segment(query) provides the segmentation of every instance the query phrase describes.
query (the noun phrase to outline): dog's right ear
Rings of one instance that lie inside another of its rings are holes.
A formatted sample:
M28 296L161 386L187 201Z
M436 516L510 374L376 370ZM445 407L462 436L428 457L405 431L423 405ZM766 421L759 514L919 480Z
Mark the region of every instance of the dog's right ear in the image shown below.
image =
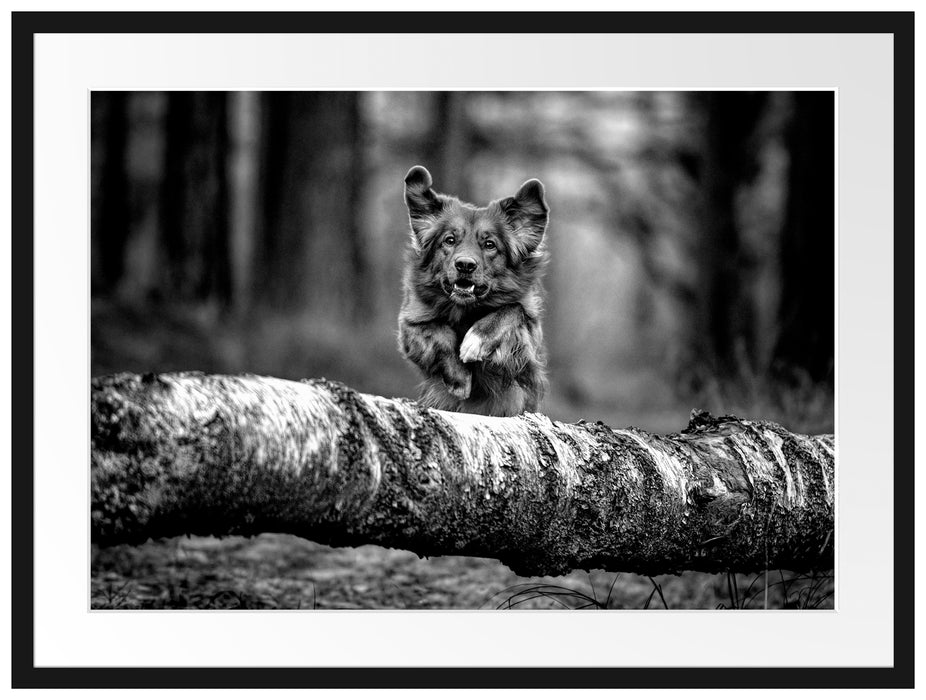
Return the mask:
M499 200L498 204L507 217L509 223L514 229L514 250L516 258L521 259L536 252L543 238L549 218L549 208L546 202L543 183L536 179L531 179L523 183L514 196Z
M441 197L431 189L432 178L427 169L417 164L409 170L405 177L405 199L411 227L414 234L413 241L419 246L421 242L420 237L423 231L429 227L442 209L444 204Z

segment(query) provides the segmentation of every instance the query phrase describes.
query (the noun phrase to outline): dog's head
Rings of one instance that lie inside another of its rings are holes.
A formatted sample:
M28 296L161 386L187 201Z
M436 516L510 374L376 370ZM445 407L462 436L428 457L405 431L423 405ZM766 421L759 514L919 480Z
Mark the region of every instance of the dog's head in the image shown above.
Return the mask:
M513 196L494 201L485 207L478 207L432 190L432 176L423 166L414 166L405 176L405 199L409 214L413 249L417 258L420 283L434 294L444 294L454 305L467 306L483 303L502 304L517 300L539 275L545 256L542 243L549 216L542 183L535 179L527 180Z

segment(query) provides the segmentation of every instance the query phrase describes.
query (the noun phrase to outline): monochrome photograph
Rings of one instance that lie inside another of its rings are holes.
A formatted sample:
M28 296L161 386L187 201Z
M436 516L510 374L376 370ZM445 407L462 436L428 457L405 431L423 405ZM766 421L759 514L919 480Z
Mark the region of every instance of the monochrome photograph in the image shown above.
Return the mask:
M753 91L94 91L90 95L90 609L95 610L562 610L833 610L836 605L835 318L836 98L833 90Z

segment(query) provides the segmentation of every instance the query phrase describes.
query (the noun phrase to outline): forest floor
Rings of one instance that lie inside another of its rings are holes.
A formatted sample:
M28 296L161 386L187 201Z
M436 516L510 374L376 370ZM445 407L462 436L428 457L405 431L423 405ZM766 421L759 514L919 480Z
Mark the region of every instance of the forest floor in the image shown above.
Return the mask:
M92 548L91 607L105 609L414 609L600 609L833 608L833 578L827 573L806 576L777 570L764 575L712 575L689 572L679 576L646 577L600 571L576 572L564 577L520 578L496 560L454 556L421 559L413 553L370 545L354 548L332 548L289 535L267 534L252 538L183 537L131 547Z
M420 558L411 552L376 547L333 548L287 535L269 533L253 538L184 537L137 546L91 547L91 607L99 609L461 609L532 608L608 609L834 608L834 583L831 572L805 575L776 571L754 575L712 575L690 572L677 576L645 577L596 571L544 578L520 578L496 560L465 557ZM206 309L163 312L93 302L91 341L92 376L122 371L159 372L195 369L223 373L249 372L295 379L326 376L367 392L389 396L412 396L417 378L395 349L393 338L381 334L349 335L334 325L325 333L282 318L263 318L260 323L226 322ZM553 383L545 411L555 419L571 421L589 417L620 428L630 424L655 432L675 432L685 427L689 407L778 421L799 433L833 432L833 391L810 386L791 387L785 392L770 392L748 375L733 388L708 383L687 405L638 368L615 368L578 390ZM618 403L607 396L634 397Z

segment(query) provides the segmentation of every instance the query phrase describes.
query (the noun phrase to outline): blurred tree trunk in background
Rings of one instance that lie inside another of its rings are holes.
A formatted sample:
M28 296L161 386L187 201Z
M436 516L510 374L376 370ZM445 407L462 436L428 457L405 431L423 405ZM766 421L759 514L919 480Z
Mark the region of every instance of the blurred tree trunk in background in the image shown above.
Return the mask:
M253 299L254 271L254 253L258 244L259 175L260 149L260 94L251 92L241 92L229 94L229 125L231 148L229 168L230 210L230 256L232 272L232 299L235 310L242 315L251 308Z
M423 163L431 172L434 178L435 187L438 191L452 194L466 201L472 200L471 185L466 173L466 165L472 155L472 128L466 113L466 100L469 93L444 91L434 93L433 122L428 144L427 155L428 163Z
M166 287L173 294L182 299L216 299L227 304L231 295L231 265L229 247L227 154L228 136L227 94L220 92L169 92L165 120L165 143L164 172L160 199L161 215L162 250L166 258Z
M782 297L779 316L780 333L774 353L774 361L780 371L789 372L802 367L815 382L833 380L834 326L835 144L834 98L832 92L798 92L793 94L794 111L786 136L790 156L788 201L781 246Z
M752 181L758 171L756 134L767 100L767 93L731 92L694 93L694 99L704 116L704 138L699 177L702 194L699 238L694 248L694 262L698 266L696 326L692 334L692 347L700 364L713 369L715 376L735 376L744 360L754 365L756 359L754 318L746 288L751 274L742 245L742 233L738 228L736 218L737 195L740 188Z
M369 310L368 267L361 227L362 146L363 142L358 93L346 92L265 92L261 108L263 152L261 167L263 212L257 276L264 301L279 309L299 309L329 317L363 318Z
M126 158L128 138L128 92L98 92L93 94L91 119L93 160L91 164L93 183L92 229L91 242L96 274L92 275L93 289L98 293L112 292L122 276L125 265L125 250L130 228L129 188Z

